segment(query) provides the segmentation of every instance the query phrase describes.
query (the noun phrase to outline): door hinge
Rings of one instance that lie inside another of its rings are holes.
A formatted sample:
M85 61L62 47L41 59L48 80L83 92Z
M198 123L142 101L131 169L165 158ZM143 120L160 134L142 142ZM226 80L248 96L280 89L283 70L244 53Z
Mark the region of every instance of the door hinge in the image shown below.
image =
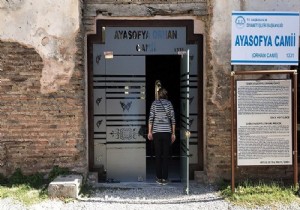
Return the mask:
M181 57L182 59L183 55L187 54L187 51L178 51L177 54L182 56Z

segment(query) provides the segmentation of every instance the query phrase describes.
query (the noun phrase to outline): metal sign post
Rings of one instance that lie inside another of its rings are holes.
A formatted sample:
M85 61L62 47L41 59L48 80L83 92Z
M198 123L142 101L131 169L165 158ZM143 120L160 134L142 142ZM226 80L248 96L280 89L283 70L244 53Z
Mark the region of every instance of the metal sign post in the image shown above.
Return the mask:
M294 111L294 186L296 187L298 183L298 155L297 146L298 148L297 139L297 87L297 71L295 70L293 75L294 85L294 101L293 105Z
M297 70L272 70L250 71L234 71L233 65L299 65L298 53L299 41L299 12L288 11L284 12L274 11L232 11L231 52L231 63L232 67L231 78L231 104L232 108L231 123L231 137L232 193L235 189L235 165L242 166L273 165L294 165L294 181L295 187L298 183L297 136ZM235 77L241 75L260 75L269 75L273 74L290 75L290 79L285 81L279 80L258 81L253 80L249 81L238 81L235 88ZM285 116L281 116L277 109L280 105L277 105L276 97L283 100L281 110ZM282 136L277 138L277 136L267 129L273 129L274 132L278 132ZM248 144L248 135L251 136L252 143ZM273 144L276 149L269 149L269 144ZM284 141L283 149L279 146ZM258 148L256 144L263 145ZM266 91L264 87L268 88ZM266 99L266 105L264 99Z
M232 107L231 114L231 167L231 188L233 193L235 190L235 149L234 145L235 133L235 121L236 117L235 114L235 110L236 110L234 106L235 102L234 103L235 97L235 88L234 84L235 78L234 79L235 73L233 70L231 73L231 109Z

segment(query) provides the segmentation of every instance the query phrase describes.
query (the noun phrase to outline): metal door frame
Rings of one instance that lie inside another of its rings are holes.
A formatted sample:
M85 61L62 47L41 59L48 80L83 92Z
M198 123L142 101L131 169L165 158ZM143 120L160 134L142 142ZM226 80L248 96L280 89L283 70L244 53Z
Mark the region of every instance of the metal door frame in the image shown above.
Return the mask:
M190 122L189 118L190 112L189 104L190 98L190 77L189 79L190 69L189 64L190 60L189 49L186 50L188 51L180 52L181 56L180 79L180 95L181 99L180 106L180 120L181 118L180 127L180 162L181 170L186 170L180 172L181 176L181 180L183 183L183 190L184 194L189 194L189 166L190 160L189 162L190 154L189 148L190 134Z
M91 34L87 35L87 61L88 103L87 107L88 113L87 112L88 118L87 120L88 124L88 155L89 171L95 171L94 162L94 146L93 133L94 129L93 116L93 44L103 44L102 28L115 26L116 27L182 27L186 27L187 39L185 44L196 44L198 47L198 70L198 115L198 163L190 167L196 170L204 170L203 145L203 102L203 72L204 68L203 43L203 34L194 34L194 20L110 20L104 19L106 20L97 20L96 25L96 34Z

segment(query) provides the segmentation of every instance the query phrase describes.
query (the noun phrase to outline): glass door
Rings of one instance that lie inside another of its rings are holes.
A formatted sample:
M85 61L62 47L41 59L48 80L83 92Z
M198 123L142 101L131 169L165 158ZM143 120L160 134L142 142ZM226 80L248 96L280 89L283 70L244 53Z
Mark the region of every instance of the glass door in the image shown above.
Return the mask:
M94 45L95 50L94 54L99 56L94 58L95 62L95 67L93 77L94 113L94 165L106 173L106 179L112 182L133 181L146 181L146 141L142 128L146 127L145 79L145 56L120 56L116 55L109 59L104 59L102 45Z
M179 53L181 54L180 85L180 99L181 97L180 104L180 153L181 174L181 181L184 185L183 187L183 191L185 194L189 194L189 158L190 154L189 147L190 129L189 114L189 78L189 50L185 52Z

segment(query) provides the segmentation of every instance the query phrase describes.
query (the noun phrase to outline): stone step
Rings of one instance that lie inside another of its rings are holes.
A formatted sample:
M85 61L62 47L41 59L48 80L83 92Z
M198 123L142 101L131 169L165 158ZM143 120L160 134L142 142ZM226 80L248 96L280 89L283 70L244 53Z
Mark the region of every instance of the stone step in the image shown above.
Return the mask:
M49 197L54 197L73 198L78 198L78 197L82 183L83 177L80 175L60 175L51 182L48 187L48 193Z

